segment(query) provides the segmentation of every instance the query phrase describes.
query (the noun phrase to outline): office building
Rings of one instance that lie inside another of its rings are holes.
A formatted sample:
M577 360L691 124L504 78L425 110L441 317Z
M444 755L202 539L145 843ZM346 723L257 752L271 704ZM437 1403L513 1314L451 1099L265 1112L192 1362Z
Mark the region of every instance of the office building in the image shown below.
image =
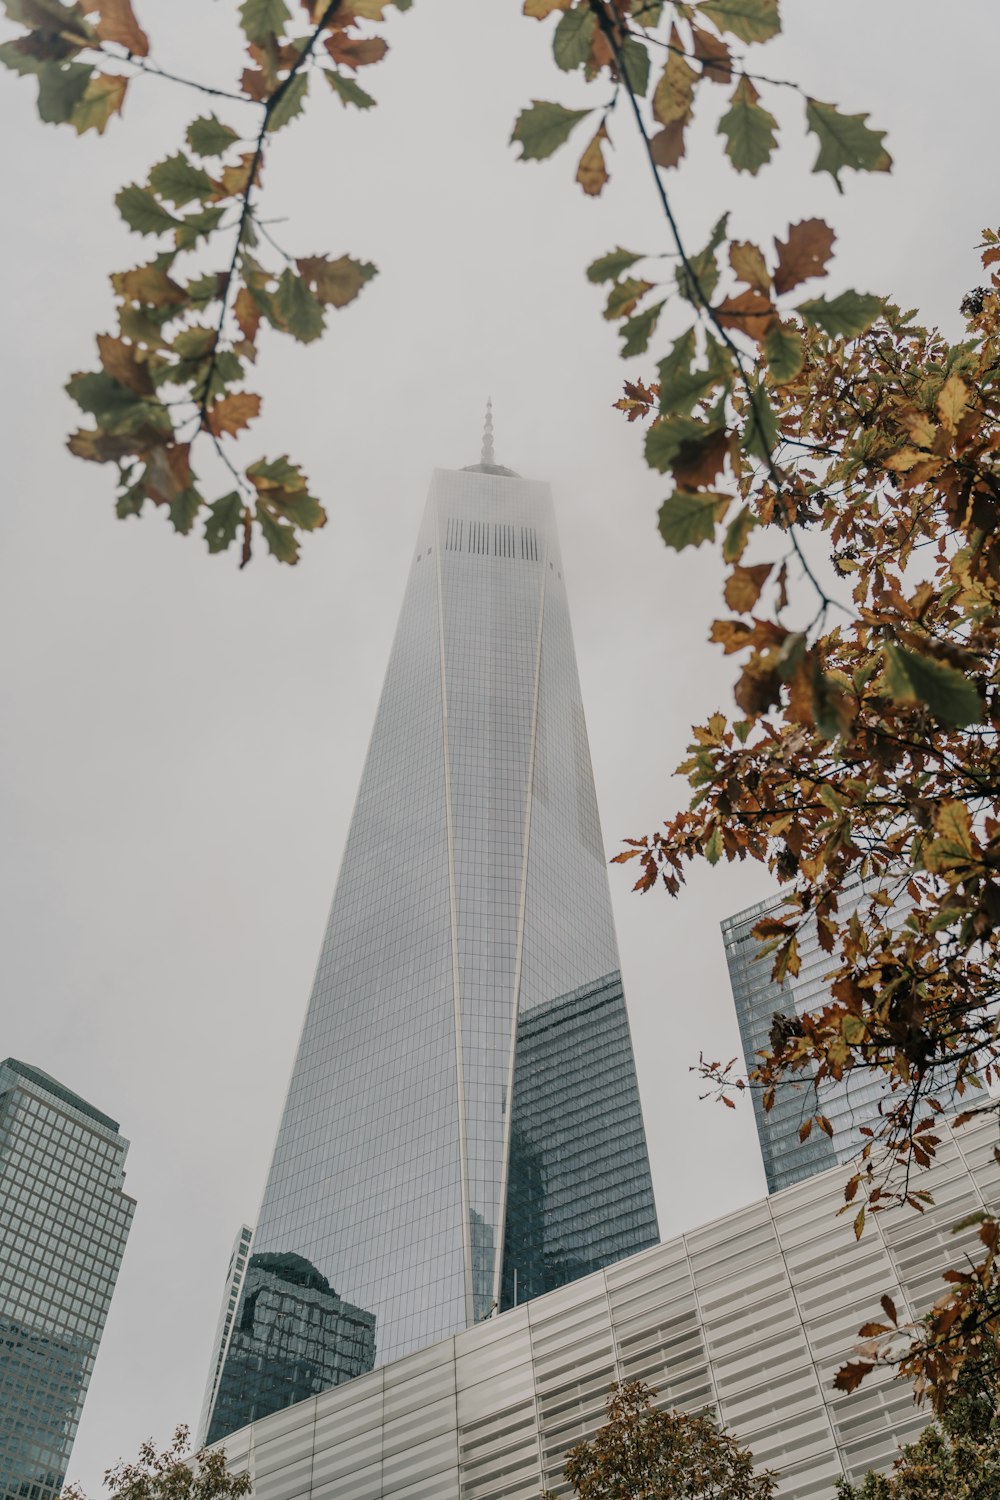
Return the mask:
M254 1257L296 1257L355 1314L374 1318L374 1364L388 1363L657 1242L658 1233L560 554L549 488L495 463L489 414L480 464L433 475L254 1240ZM208 1429L211 1439L303 1397L303 1364L270 1357L227 1378L232 1348L218 1388L232 1391L227 1407L217 1398ZM316 1360L314 1375L328 1382L337 1359ZM365 1345L359 1335L342 1379ZM245 1284L234 1326L244 1326Z
M0 1064L0 1500L55 1500L61 1490L134 1211L134 1200L123 1192L124 1162L128 1147L116 1122L40 1070L10 1058Z
M605 1395L616 1379L642 1379L658 1389L660 1405L694 1411L709 1407L753 1454L757 1465L778 1470L777 1500L831 1500L837 1478L890 1467L898 1445L913 1440L930 1416L914 1404L911 1384L877 1371L850 1395L833 1389L834 1372L854 1354L859 1326L882 1315L879 1298L891 1295L902 1322L920 1317L945 1289L943 1270L982 1250L974 1223L954 1234L954 1226L975 1212L1000 1210L1000 1169L994 1157L996 1122L988 1118L946 1134L936 1164L919 1178L936 1200L924 1215L905 1208L872 1217L856 1244L850 1219L836 1214L843 1201L843 1168L832 1168L681 1237L674 1238L239 1431L225 1440L229 1466L253 1475L255 1500L535 1500L544 1488L569 1496L562 1474L566 1451L603 1423Z

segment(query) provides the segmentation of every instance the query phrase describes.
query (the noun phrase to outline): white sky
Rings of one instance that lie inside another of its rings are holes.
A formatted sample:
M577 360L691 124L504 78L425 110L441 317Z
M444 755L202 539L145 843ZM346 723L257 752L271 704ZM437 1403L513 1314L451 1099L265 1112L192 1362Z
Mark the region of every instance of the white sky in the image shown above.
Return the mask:
M611 409L624 375L651 372L652 360L624 366L583 267L613 245L669 249L627 118L614 120L613 183L597 203L572 184L576 156L520 165L506 143L516 111L531 97L589 102L582 82L555 71L546 28L521 17L519 0L421 0L389 25L390 57L361 80L381 101L367 116L347 112L325 91L277 143L266 178L265 213L290 220L275 231L297 253L347 250L378 263L381 274L308 350L266 334L258 373L266 414L246 442L246 459L287 451L301 462L332 514L293 570L260 558L243 574L155 516L116 521L110 472L72 460L62 445L76 413L61 387L70 371L96 365L92 334L111 327L108 274L140 256L111 204L114 191L177 146L200 97L155 79L140 79L104 140L38 124L29 82L0 78L3 314L2 419L5 490L0 561L0 879L1 1050L39 1065L119 1119L132 1144L127 1183L139 1206L68 1477L95 1491L105 1466L198 1415L229 1246L239 1223L256 1212L431 468L476 461L486 393L494 395L498 460L554 484L606 844L654 827L684 796L670 776L694 722L728 699L730 668L705 641L718 596L718 566L710 554L667 554L654 531L665 484L642 464L640 434ZM725 207L740 238L785 231L789 219L825 215L840 235L829 289L885 290L957 334L959 297L980 279L975 240L996 214L988 116L1000 30L995 0L967 0L947 13L927 0L784 0L786 37L761 54L760 66L889 129L894 175L846 180L846 197L807 170L815 150L800 141L801 104L786 89L764 94L789 144L757 180L730 175L706 119L673 191L688 240L696 247ZM759 869L699 871L681 900L630 897L628 871L613 869L612 882L662 1229L669 1236L744 1203L764 1191L751 1114L699 1103L689 1063L739 1050L717 922L771 889ZM140 0L160 64L226 86L240 71L232 0Z

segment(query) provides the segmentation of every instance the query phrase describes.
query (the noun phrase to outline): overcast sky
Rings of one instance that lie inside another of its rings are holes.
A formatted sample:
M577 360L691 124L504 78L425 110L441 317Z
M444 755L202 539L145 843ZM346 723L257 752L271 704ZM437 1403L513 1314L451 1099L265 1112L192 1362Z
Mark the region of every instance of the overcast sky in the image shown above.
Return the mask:
M69 371L94 366L93 334L111 326L108 274L141 254L112 207L113 192L177 146L199 97L155 79L140 79L103 140L38 124L30 83L0 77L3 309L0 808L2 1017L0 1050L42 1067L116 1117L132 1142L127 1183L139 1206L68 1477L96 1492L104 1466L198 1415L230 1240L256 1212L431 469L477 461L485 395L494 396L498 460L554 486L606 845L654 827L684 796L672 777L691 724L728 700L730 668L705 642L719 587L714 558L665 552L654 529L664 484L642 464L640 434L611 409L625 371L583 267L610 247L669 248L626 118L613 122L612 186L594 203L572 184L576 156L520 165L506 143L515 113L531 96L589 103L582 81L554 70L545 27L521 18L519 0L420 0L389 26L390 58L363 79L381 105L363 116L322 95L274 147L264 206L295 253L350 251L378 264L381 274L308 350L265 335L258 376L266 407L245 454L289 452L300 460L332 515L291 570L262 557L246 571L171 533L160 514L117 522L110 474L70 458L63 445L76 413L61 387ZM839 252L828 288L885 291L957 334L959 297L979 280L975 240L998 217L987 103L995 94L997 0L969 0L947 11L924 0L784 0L786 38L766 50L766 68L889 129L893 176L846 180L846 197L809 171L798 100L787 90L764 98L781 120L786 151L754 181L731 176L706 119L673 192L690 243L698 244L724 207L742 238L818 213L837 226ZM628 872L613 869L612 885L663 1235L715 1218L764 1191L751 1113L699 1103L690 1063L739 1050L717 922L771 889L759 869L699 871L681 899L630 896ZM241 71L232 0L136 0L161 65L227 86Z

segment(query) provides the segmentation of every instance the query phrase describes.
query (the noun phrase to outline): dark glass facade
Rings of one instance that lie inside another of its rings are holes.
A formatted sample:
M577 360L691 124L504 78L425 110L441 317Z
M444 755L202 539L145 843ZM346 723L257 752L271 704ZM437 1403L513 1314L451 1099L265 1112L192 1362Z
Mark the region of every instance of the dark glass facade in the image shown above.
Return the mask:
M586 732L549 489L489 465L434 473L254 1240L254 1253L303 1256L351 1305L374 1316L375 1363L383 1364L470 1325L514 1298L503 1268L522 1262L520 1299L652 1244L658 1239ZM283 1382L275 1366L256 1413L300 1399L293 1370ZM532 1079L556 1067L563 1075L558 1108L547 1107Z
M135 1202L122 1191L127 1143L119 1133L117 1123L38 1069L9 1058L0 1065L0 1500L53 1500L60 1493L133 1214Z

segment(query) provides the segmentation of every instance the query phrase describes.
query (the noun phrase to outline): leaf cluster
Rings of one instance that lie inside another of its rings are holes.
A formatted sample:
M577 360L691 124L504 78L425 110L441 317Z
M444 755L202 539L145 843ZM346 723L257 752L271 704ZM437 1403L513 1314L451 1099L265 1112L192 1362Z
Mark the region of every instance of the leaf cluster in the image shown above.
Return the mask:
M176 1429L169 1447L159 1452L151 1440L142 1444L137 1463L121 1461L105 1473L104 1482L112 1500L238 1500L252 1491L252 1480L248 1473L234 1475L228 1471L224 1450L190 1452L188 1427L182 1425ZM72 1484L64 1491L64 1500L86 1500L84 1492Z
M241 567L249 561L257 533L277 560L294 564L299 554L299 534L323 526L327 515L295 465L285 458L237 466L229 447L261 413L261 396L247 387L265 328L309 344L324 331L328 309L348 306L376 272L372 264L347 254L293 257L276 244L257 208L271 137L302 113L312 78L321 73L342 105L369 109L375 102L356 82L357 71L380 61L389 46L374 30L392 4L405 11L413 0L301 0L295 11L283 0L242 0L239 10L247 61L235 92L205 87L204 92L254 110L252 130L208 112L190 121L183 142L151 167L145 181L124 186L114 202L131 231L154 242L139 263L112 275L118 327L97 337L99 369L72 375L66 390L91 422L69 437L70 451L82 458L116 467L119 516L139 515L147 503L163 507L175 530L186 535L200 517L210 553L239 544ZM37 81L39 114L44 121L103 132L136 75L160 72L129 0L0 0L23 33L0 47L0 63ZM194 468L194 445L204 437L235 483L219 499L207 497Z
M563 1474L580 1500L649 1500L656 1496L674 1496L688 1500L769 1500L775 1490L776 1476L771 1470L755 1471L752 1453L719 1427L710 1415L661 1410L654 1405L657 1391L640 1381L629 1381L612 1386L606 1401L607 1423L569 1452Z

